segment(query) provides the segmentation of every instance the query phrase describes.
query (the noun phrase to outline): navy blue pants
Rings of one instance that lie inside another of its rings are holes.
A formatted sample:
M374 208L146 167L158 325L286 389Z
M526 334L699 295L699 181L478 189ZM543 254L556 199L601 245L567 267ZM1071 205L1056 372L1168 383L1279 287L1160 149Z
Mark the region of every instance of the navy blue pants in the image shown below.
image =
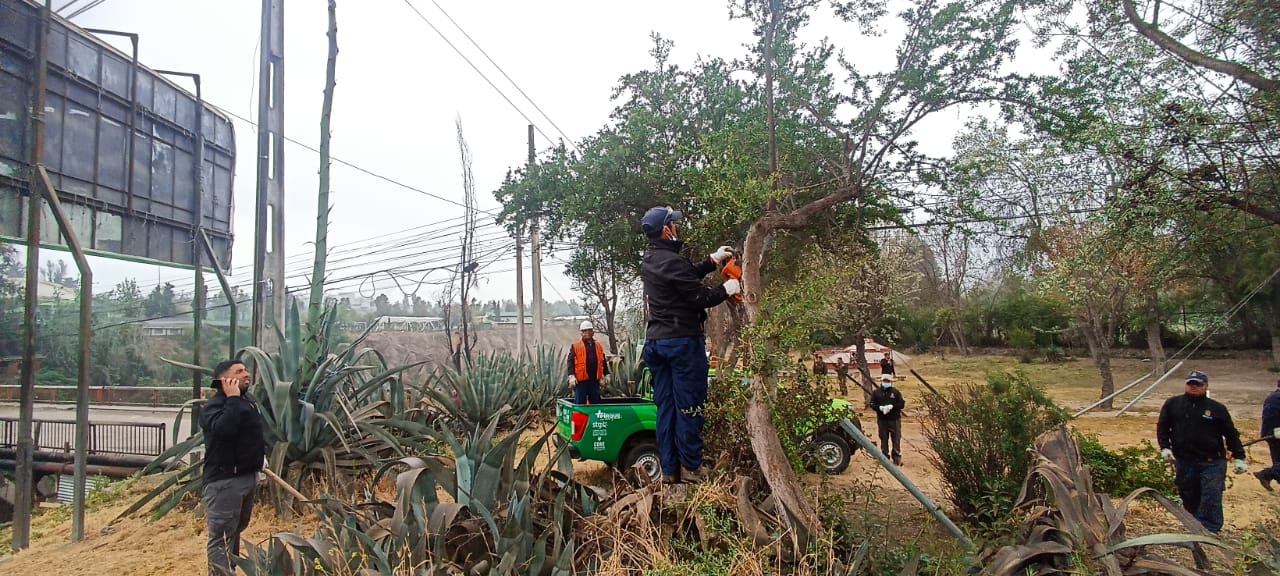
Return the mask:
M579 380L574 389L575 399L575 404L581 405L586 404L599 404L601 401L600 389L601 390L599 381L591 380L584 381Z
M1207 531L1218 534L1223 525L1222 495L1224 490L1227 464L1225 459L1218 459L1211 462L1198 462L1179 459L1175 463L1175 483L1185 509L1196 517Z
M1280 440L1272 438L1266 441L1268 446L1272 465L1259 473L1261 477L1270 479L1274 481L1280 481Z
M707 395L709 365L703 336L647 341L642 358L652 374L654 401L657 406L656 433L663 475L677 477L681 466L690 470L696 470L702 465L704 412Z

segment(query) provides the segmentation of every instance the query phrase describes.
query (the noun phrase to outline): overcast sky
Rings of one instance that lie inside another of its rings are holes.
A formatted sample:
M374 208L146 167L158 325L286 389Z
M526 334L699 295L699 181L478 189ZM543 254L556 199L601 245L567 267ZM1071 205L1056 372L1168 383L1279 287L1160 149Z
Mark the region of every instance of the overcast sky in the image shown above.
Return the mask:
M342 0L338 2L339 47L332 155L392 180L458 202L462 197L462 180L454 123L460 117L472 154L479 206L489 211L498 208L492 194L509 168L525 163L527 121L402 0ZM553 122L575 141L604 126L614 105L609 96L619 76L649 67L650 34L656 31L675 43L673 61L684 66L702 55L740 57L754 40L748 22L729 19L724 0L658 0L638 5L587 0L491 0L483 2L436 0L551 118L539 115L429 0L409 0L546 134L559 140ZM205 100L236 115L256 119L257 56L261 3L257 0L110 0L74 20L79 25L140 33L140 61L148 67L201 73ZM331 279L410 262L443 265L456 256L457 227L463 208L336 163L332 171ZM326 55L326 12L323 0L287 3L285 40L286 136L316 146ZM286 222L289 286L303 284L315 228L318 155L291 143L286 148ZM252 265L256 137L253 125L235 119L236 143L234 281L246 287ZM894 35L867 40L823 10L802 36L812 41L825 36L871 66L892 64ZM507 257L484 268L478 295L480 299L514 298L514 254L504 233L492 226L481 231L480 254ZM167 279L186 292L193 283L191 272L95 259L95 290L104 293L125 277L136 277L144 291ZM931 122L918 134L927 151L944 153L967 112L957 111ZM339 289L399 297L402 290L412 292L423 273L395 281L384 275L363 284L345 282ZM545 299L578 298L561 270L565 253L547 255ZM397 251L386 243L426 234L433 238L428 245ZM429 273L417 294L431 300L444 273ZM554 143L539 134L536 147L543 151ZM71 259L63 254L45 250L46 257Z

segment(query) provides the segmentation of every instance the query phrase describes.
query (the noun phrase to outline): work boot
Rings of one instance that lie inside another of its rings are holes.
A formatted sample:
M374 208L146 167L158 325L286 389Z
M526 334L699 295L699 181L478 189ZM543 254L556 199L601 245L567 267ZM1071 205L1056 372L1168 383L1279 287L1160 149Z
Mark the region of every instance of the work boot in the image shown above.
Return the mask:
M700 467L694 471L683 467L681 469L681 477L684 483L700 483L704 478L703 469Z
M680 482L679 477L675 475L663 475L661 481L664 484L675 484Z
M898 466L902 466L902 461L900 457L894 457L893 460L894 465Z
M1263 472L1254 472L1253 476L1258 479L1264 488L1268 491L1273 491L1273 487L1271 485L1271 478L1265 476Z

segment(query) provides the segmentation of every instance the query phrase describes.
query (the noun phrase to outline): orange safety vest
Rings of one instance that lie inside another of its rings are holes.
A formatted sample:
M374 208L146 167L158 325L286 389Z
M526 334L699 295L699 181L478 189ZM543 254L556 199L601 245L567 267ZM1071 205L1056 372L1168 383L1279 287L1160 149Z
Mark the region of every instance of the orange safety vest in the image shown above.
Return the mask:
M599 381L604 377L605 357L602 346L598 343L594 343L594 348L597 358L596 374L593 376L588 376L587 371L587 356L585 342L582 340L578 340L573 343L572 348L574 356L574 368L575 378L580 381L585 381L592 380Z

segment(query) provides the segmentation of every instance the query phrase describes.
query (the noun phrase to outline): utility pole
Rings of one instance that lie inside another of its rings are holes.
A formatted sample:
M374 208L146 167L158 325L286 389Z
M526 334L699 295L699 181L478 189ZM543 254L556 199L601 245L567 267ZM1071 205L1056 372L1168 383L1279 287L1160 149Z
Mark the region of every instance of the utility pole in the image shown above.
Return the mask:
M253 345L270 350L278 346L278 332L283 330L286 295L284 280L284 67L284 0L262 0L261 47L259 87L255 248L253 296Z
M38 295L42 205L38 169L44 160L45 113L48 61L48 35L52 10L52 0L47 0L42 13L37 39L36 82L31 118L33 129L30 170L28 174L29 193L28 197L27 252L24 303L24 343L19 400L19 419L16 444L15 485L16 494L14 499L12 549L16 551L29 547L34 488L33 481L33 459L34 441L32 436L38 347L37 328Z
M530 238L532 266L534 333L535 347L539 349L544 345L543 305L540 243L540 230L539 219L535 216L532 220L530 227ZM535 159L534 127L531 123L528 127L528 149L530 173L531 175ZM524 318L520 318L521 324Z
M523 320L525 314L525 310L523 272L523 253L522 232L517 232L515 241L516 271L517 342L517 349L521 354L525 351L526 341L525 328ZM499 310L499 317L500 319L501 310Z

